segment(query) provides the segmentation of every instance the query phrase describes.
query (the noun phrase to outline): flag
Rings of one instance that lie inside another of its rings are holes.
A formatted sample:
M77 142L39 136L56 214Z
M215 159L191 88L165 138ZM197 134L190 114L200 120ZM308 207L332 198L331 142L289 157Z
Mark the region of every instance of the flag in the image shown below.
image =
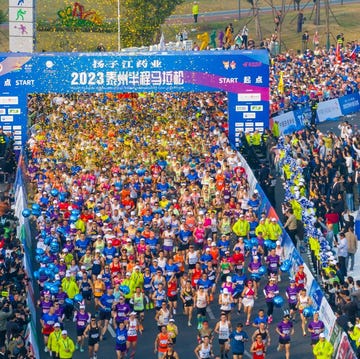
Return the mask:
M283 73L281 70L279 79L278 84L278 92L279 94L283 94L284 92L284 86Z
M336 47L336 59L338 63L342 63L341 48L340 44L341 43L337 42Z
M166 49L165 46L165 42L164 35L162 32L160 39L159 45L159 49L160 51L164 51Z

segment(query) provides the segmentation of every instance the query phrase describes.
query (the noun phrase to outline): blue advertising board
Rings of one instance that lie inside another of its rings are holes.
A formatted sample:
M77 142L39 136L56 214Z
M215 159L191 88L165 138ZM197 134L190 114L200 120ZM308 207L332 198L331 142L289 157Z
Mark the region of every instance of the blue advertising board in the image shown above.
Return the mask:
M230 141L235 144L235 128L237 123L254 122L258 128L268 127L269 99L269 61L268 52L262 50L225 52L197 52L139 53L135 55L108 53L90 53L38 54L34 55L24 54L0 54L0 121L5 130L13 132L19 150L26 140L27 108L27 93L91 93L110 92L114 93L145 92L207 92L224 91L228 93L228 110Z
M339 98L339 102L342 114L344 115L348 115L355 112L360 111L360 96L359 92L353 94L342 97Z

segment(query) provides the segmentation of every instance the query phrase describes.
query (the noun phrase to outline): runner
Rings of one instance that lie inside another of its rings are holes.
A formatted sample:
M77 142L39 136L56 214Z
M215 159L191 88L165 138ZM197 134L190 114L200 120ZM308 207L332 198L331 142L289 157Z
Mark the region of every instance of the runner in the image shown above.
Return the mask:
M156 312L155 319L156 323L157 321L157 326L160 332L163 326L165 326L165 327L169 324L169 320L170 320L172 314L171 313L167 306L167 304L164 300L161 305L161 308Z
M183 303L184 310L184 314L188 316L188 326L192 326L191 319L192 321L192 316L194 305L195 290L193 289L191 285L191 281L186 281L185 287L182 289L180 297Z
M119 322L115 330L116 338L116 343L115 350L116 348L117 359L121 359L126 358L127 344L127 328L125 324L125 322Z
M97 359L97 354L99 350L99 344L101 332L101 329L95 317L90 318L90 322L85 329L84 333L84 337L88 337L88 347L89 357L92 359Z
M265 300L267 305L268 310L267 308L268 324L272 323L273 319L274 302L274 298L279 292L279 288L277 284L276 285L277 278L275 277L270 277L268 284L265 286L263 291L265 296Z
M242 323L238 323L235 330L231 333L229 337L230 339L230 345L233 355L233 359L242 359L245 351L245 342L247 342L249 338L247 333L243 330L243 325Z
M253 343L250 349L250 352L253 353L252 359L265 359L266 351L265 346L263 342L262 337L259 333L255 338L256 339Z
M308 324L308 330L311 334L311 345L314 347L319 340L319 335L324 332L325 328L325 326L323 322L319 319L319 314L318 312L314 312L313 316L313 320Z
M127 337L126 344L128 355L131 359L135 358L137 344L138 338L138 331L141 335L142 334L142 330L140 330L139 326L140 328L139 322L136 317L136 312L131 312L129 316L129 318L127 326Z
M80 352L84 352L84 347L83 349L84 341L84 332L86 328L90 321L91 315L90 313L85 312L85 305L80 305L79 307L79 311L75 311L73 320L76 324L77 338L77 340L75 348L77 351L80 347Z
M270 334L269 330L268 330L266 322L261 322L258 327L255 331L252 336L252 341L254 342L259 334L260 335L265 346L265 353L271 342Z
M201 329L203 321L206 319L206 309L209 303L209 297L203 286L199 286L199 289L195 292L194 299L195 304L197 311L197 320L198 324L197 325L197 329Z
M290 359L290 345L291 335L295 334L294 333L294 330L292 322L290 320L290 316L289 314L285 314L282 321L277 325L276 330L276 331L279 335L279 344L277 350L279 351L284 349L285 347L285 355L286 359Z
M176 339L179 333L177 325L175 323L175 319L171 318L167 326L167 332L169 333L173 347L176 343Z
M157 357L158 359L162 359L167 351L168 349L168 344L171 343L171 339L169 333L168 333L165 325L163 325L160 332L156 337L154 344L155 347L154 352L157 353Z
M295 321L296 317L297 306L298 300L298 293L299 291L297 286L296 285L295 280L291 279L290 281L290 285L287 287L286 292L286 296L288 300L289 310L290 316L292 321Z
M194 352L197 358L200 359L209 359L213 357L214 355L212 347L209 336L205 336L201 339L201 343L195 348Z
M230 338L231 329L232 331L231 323L227 318L226 314L222 313L220 317L220 321L218 321L215 327L214 332L218 334L218 342L219 340L221 358L225 357L228 358L228 353L230 349L229 336Z
M252 310L254 305L255 291L253 288L253 281L249 279L242 293L242 303L244 308L244 312L246 315L246 326L250 326L250 321Z
M301 324L303 335L304 336L306 336L306 330L307 318L305 317L303 313L304 309L310 306L311 306L312 302L311 298L307 295L307 293L306 289L302 288L304 289L300 289L298 297L297 307L299 310L301 320Z

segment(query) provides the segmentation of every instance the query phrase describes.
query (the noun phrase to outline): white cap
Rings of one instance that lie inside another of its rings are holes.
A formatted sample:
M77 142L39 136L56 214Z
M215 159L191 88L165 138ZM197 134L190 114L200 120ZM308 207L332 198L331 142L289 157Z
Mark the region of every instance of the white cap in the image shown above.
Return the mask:
M169 322L175 322L175 319L171 318L170 320L169 318Z
M231 282L232 280L231 276L227 276L226 279L227 282Z
M134 315L134 317L137 313L134 311L130 313L130 315Z
M67 330L63 330L62 333L62 335L67 335Z
M80 305L79 308L81 309L85 309L85 305Z
M319 338L325 338L325 334L324 333L320 333L319 336Z
M281 242L280 241L276 241L276 245L279 245L277 246L281 245Z
M223 290L223 294L229 294L229 292L227 288L224 288Z
M56 323L55 322L54 327L60 327L60 323Z
M102 275L100 273L97 277L97 279L102 279Z

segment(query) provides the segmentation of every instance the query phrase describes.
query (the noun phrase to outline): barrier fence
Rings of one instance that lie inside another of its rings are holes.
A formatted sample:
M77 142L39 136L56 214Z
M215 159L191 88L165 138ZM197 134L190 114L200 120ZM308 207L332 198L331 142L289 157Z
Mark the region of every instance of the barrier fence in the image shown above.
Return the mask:
M331 120L336 120L343 116L345 116L360 111L360 92L350 94L342 97L321 102L319 104L316 112L317 122L320 123ZM296 110L284 113L278 116L274 117L270 120L270 125L271 127L275 121L278 125L280 133L284 135L292 133L305 127L310 122L312 115L311 105L307 104Z
M17 234L20 239L24 249L24 253L23 264L26 272L30 280L29 281L27 289L27 302L31 315L31 320L27 328L25 336L26 344L30 346L36 358L40 358L39 349L39 340L38 333L36 329L37 322L36 303L36 299L34 293L34 279L32 276L33 271L32 260L32 238L29 219L22 216L22 211L28 207L27 200L26 184L24 166L23 156L20 155L14 186L15 206L15 214L19 221L19 225L17 230Z

